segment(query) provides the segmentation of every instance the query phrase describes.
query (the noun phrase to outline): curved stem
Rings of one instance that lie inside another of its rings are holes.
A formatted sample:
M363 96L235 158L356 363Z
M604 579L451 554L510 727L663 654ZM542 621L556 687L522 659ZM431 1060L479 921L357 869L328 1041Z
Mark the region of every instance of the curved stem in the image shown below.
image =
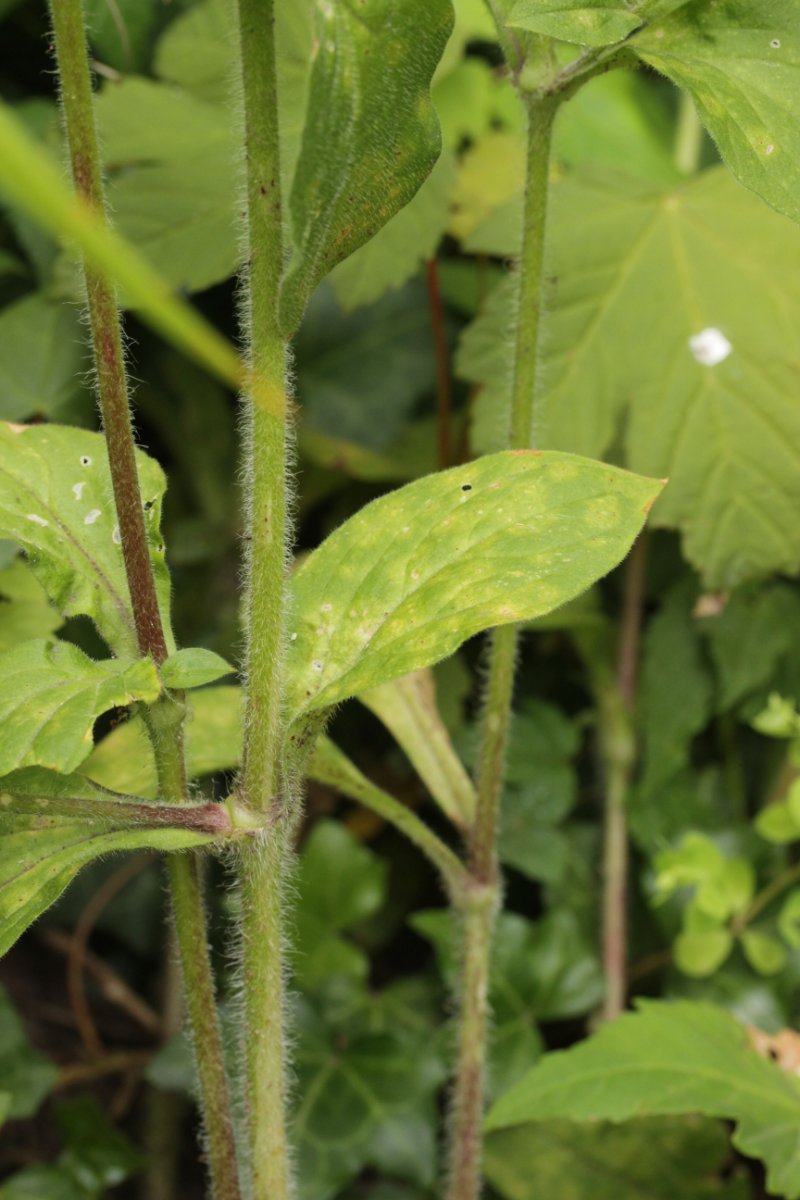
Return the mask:
M270 830L243 848L238 862L242 897L241 933L244 1073L253 1200L286 1200L292 1190L286 1123L286 1003L284 991L284 880L292 857L293 789L282 775L280 750L284 733L280 711L284 639L284 602L287 534L286 409L287 348L278 326L278 300L283 261L279 128L277 98L274 0L237 0L246 168L245 333L253 372L281 403L272 409L265 408L253 394L245 397L245 500L248 525L245 610L247 690L244 757L239 787L246 806L273 819Z
M785 890L800 880L800 861L785 869L755 896L748 907L736 923L735 931L739 933L745 928Z
M124 561L139 652L161 663L167 657L168 647L157 598L144 523L129 403L120 318L115 289L106 276L84 259L84 272L99 395ZM180 948L199 1074L213 1191L218 1200L239 1200L235 1147L220 1033L216 1015L214 984L196 856L178 855L169 860L174 919ZM52 0L51 6L68 143L76 192L104 222L105 208L102 174L97 140L82 0ZM157 765L160 794L167 804L180 804L188 801L182 743L183 706L178 699L165 698L145 712Z
M481 917L466 909L463 921L463 956L459 1000L459 1046L449 1153L449 1200L474 1200L480 1193L480 1132L483 1113L491 939L496 903L481 906ZM558 100L551 98L535 98L528 100L528 150L522 250L518 273L515 357L509 435L510 448L528 448L532 442L533 409L538 361L539 328L543 302L544 249L551 136ZM493 631L490 643L488 677L477 776L477 806L468 846L469 862L475 885L496 895L498 871L496 837L505 755L507 746L517 648L517 630L511 625Z

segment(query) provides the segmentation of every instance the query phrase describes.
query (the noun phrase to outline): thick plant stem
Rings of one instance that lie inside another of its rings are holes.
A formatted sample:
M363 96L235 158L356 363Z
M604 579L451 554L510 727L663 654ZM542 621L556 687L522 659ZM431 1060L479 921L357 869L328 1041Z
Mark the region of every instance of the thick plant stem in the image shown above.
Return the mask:
M602 955L606 994L600 1016L604 1020L613 1020L623 1012L626 1003L627 979L628 832L626 807L636 760L636 746L633 722L644 599L647 541L643 534L633 548L626 564L623 608L614 680L598 687L599 728L601 753L605 776L602 915Z
M134 647L160 664L167 657L168 649L157 598L145 529L136 463L120 320L115 290L105 277L84 261L86 289L99 396L122 549L135 626ZM208 949L205 915L195 857L186 854L169 859L175 926L180 948L200 1077L213 1192L217 1200L239 1200L235 1150L219 1028L216 1017L214 984ZM101 166L97 141L82 0L54 0L51 5L67 137L76 192L104 219L105 211ZM156 760L160 794L167 804L181 804L188 799L182 745L183 706L179 699L165 699L145 713Z
M462 968L459 1001L459 1055L453 1097L453 1114L449 1153L449 1200L475 1200L481 1191L480 1159L488 1012L487 1000L495 903L488 904L481 920L465 909L462 934ZM531 447L540 322L543 300L544 248L551 136L558 98L528 98L528 150L522 250L518 271L518 297L509 444L514 450ZM518 636L515 627L502 627L492 633L477 775L477 803L475 820L468 841L469 862L475 886L486 889L495 897L498 888L497 831L504 765L510 722Z
M247 697L244 758L240 784L243 801L254 811L271 814L270 830L244 848L240 856L244 1075L247 1105L249 1160L253 1200L286 1200L292 1190L286 1122L285 1024L283 902L293 820L291 790L281 775L281 697L287 528L286 403L266 409L252 396L245 399L247 544L246 641ZM245 332L252 368L273 396L286 397L287 346L278 326L278 298L283 261L279 129L277 104L274 0L237 0L246 168Z

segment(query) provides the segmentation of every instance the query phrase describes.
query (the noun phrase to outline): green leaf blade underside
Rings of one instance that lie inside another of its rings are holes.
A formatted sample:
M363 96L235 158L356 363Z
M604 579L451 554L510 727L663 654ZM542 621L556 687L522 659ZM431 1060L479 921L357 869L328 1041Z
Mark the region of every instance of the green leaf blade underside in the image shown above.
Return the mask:
M296 330L313 289L332 268L375 235L413 197L434 166L442 147L437 118L430 97L430 83L454 22L450 0L341 0L337 4L316 0L317 49L311 77L306 122L290 198L294 249L281 294L281 319L286 330Z
M735 176L780 212L800 221L800 134L796 106L788 101L800 93L800 27L795 6L782 0L727 0L723 6L703 0L692 0L660 22L654 21L632 39L630 45L644 61L691 93L701 117Z
M183 829L148 829L109 828L108 822L16 815L10 805L0 810L0 955L4 954L31 924L56 901L82 867L94 859L110 852L148 849L174 851L211 843L214 836Z
M685 553L709 589L726 588L775 572L796 573L800 567L800 528L795 518L800 504L800 411L796 402L796 332L800 319L800 230L738 185L724 168L715 168L670 189L605 173L577 173L554 187L547 275L553 283L542 336L543 355L535 444L595 456L604 455L621 434L627 467L645 474L668 477L671 484L653 510L652 524L681 530ZM509 382L503 372L503 356L513 309L513 281L504 282L490 295L485 312L465 332L456 363L461 376L488 385L478 398L472 441L479 451L495 450L508 408ZM473 249L505 255L519 251L519 217L509 210L504 219L476 231L469 241ZM721 333L732 347L726 358L709 367L695 358L689 340L709 328Z
M472 635L491 627L543 615L584 590L623 559L663 484L569 455L522 451L498 454L414 482L371 503L340 527L306 560L294 578L286 705L291 718L330 707L343 699L445 658Z
M150 659L93 661L70 643L34 639L0 655L0 671L3 681L0 712L3 734L0 744L0 777L20 768L39 766L62 772L73 771L91 753L93 725L97 717L114 707L124 707L137 701L152 703L160 696L161 686L155 666Z
M544 1119L601 1120L623 1121L633 1117L694 1113L734 1120L737 1126L733 1141L743 1153L762 1158L767 1166L769 1190L792 1200L800 1196L800 1082L754 1052L745 1030L731 1015L708 1004L687 1002L641 1002L637 1013L630 1013L603 1027L597 1035L568 1051L548 1055L496 1104L487 1117L490 1130Z
M86 615L92 618L105 641L119 655L136 655L137 642L116 518L105 443L102 435L75 428L46 425L24 426L1 423L0 428L0 536L12 540L24 550L37 577L56 608L66 616ZM170 642L169 602L170 586L160 531L160 511L166 483L159 464L140 451L136 452L149 546L163 622Z

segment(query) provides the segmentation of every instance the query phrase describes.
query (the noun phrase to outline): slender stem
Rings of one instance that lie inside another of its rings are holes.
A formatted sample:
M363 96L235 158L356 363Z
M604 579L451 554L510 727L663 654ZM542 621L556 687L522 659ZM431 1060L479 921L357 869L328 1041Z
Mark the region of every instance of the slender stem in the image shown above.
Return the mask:
M688 92L681 91L680 96L674 153L675 164L681 172L690 176L698 171L703 141L703 129L692 98Z
M120 317L115 292L104 274L84 259L84 271L100 402L125 566L133 611L136 641L140 652L162 662L169 653L156 594L144 523L129 406ZM179 941L202 1094L213 1191L218 1200L239 1200L235 1149L203 905L196 857L172 856L168 863L176 931ZM53 0L51 6L69 148L76 192L105 223L103 183L96 131L82 0ZM155 755L161 796L167 804L180 804L188 800L182 744L183 705L167 697L145 713Z
M622 619L618 644L615 678L598 687L600 749L605 773L602 915L602 954L605 982L605 993L601 1016L603 1020L613 1020L624 1011L627 989L628 838L626 806L636 760L636 747L632 723L643 613L647 544L643 535L633 547L626 566Z
M286 1005L284 993L284 882L292 854L293 791L281 774L280 749L284 735L280 713L284 627L284 601L287 529L286 508L287 484L285 399L280 413L266 410L249 397L245 405L246 447L245 479L248 532L246 572L246 652L247 698L244 757L240 787L245 804L272 817L272 828L243 849L240 859L244 1063L253 1200L286 1200L292 1191L286 1125ZM287 350L278 326L278 295L283 262L280 157L276 77L275 0L238 0L238 11L246 169L245 334L254 373L265 380L274 395L286 395Z
M168 655L154 582L137 471L120 322L115 287L104 274L85 261L84 273L99 397L124 561L131 599L139 651L143 655L150 654L159 665ZM62 99L75 191L101 217L105 212L103 185L95 125L92 91L86 44L82 0L54 0L51 6L59 65Z
M436 364L438 431L438 464L441 469L445 469L451 464L451 447L450 443L451 423L451 392L447 342L444 321L444 313L439 285L438 262L433 258L426 262L426 278Z
M310 777L335 789L374 812L401 832L419 849L439 871L450 895L457 901L468 884L468 872L458 857L416 814L390 794L373 783L331 742L327 742L324 757L318 755L312 761L309 771Z
M483 1115L487 1020L487 1002L494 904L488 904L480 920L467 909L463 924L463 958L460 993L458 1066L454 1088L449 1167L449 1200L474 1200L480 1193L480 1129ZM551 134L558 101L552 98L528 99L528 150L522 250L518 273L516 337L509 438L510 448L528 448L531 444L543 287L544 249ZM495 629L490 642L488 675L477 776L477 807L468 845L469 861L475 884L496 895L498 871L496 837L505 755L509 731L518 635L514 626Z

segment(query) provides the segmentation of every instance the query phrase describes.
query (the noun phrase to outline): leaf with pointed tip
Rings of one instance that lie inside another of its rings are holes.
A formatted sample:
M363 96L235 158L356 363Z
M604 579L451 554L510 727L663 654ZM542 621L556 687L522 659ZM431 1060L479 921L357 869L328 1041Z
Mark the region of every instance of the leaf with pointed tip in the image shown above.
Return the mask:
M445 658L472 635L491 627L541 616L571 599L613 568L627 552L663 484L570 455L521 450L498 454L418 480L369 504L337 530L303 564L295 575L286 706L291 719L324 709L360 692Z
M108 644L119 655L136 655L137 643L114 506L105 442L102 435L76 428L48 425L23 426L0 423L0 536L16 542L25 551L37 577L54 605L66 616L89 615ZM158 463L137 450L137 463L146 517L147 532L162 617L169 640L169 579L159 527L161 503L167 485Z
M626 466L643 473L670 477L670 486L653 511L653 524L682 530L685 556L701 571L708 589L725 588L774 572L796 573L800 565L800 526L795 518L800 504L800 410L796 402L796 332L800 317L800 229L761 203L720 166L668 189L604 172L572 173L554 188L547 274L552 287L542 339L544 349L536 435L538 445L600 456L620 439L626 450ZM505 354L514 303L512 278L491 292L486 309L464 334L457 362L462 377L489 385L478 396L474 429L480 451L498 448L497 431L507 427L509 388ZM502 223L486 224L470 236L470 249L506 256L518 253L522 222L519 209ZM694 339L705 331L723 355L705 362Z
M297 328L311 292L332 268L375 235L415 194L438 160L441 142L436 114L430 99L430 83L454 22L450 0L316 0L317 50L312 72L305 127L290 198L294 250L282 288L280 306L282 325L291 332Z
M160 674L163 682L168 688L183 689L191 689L213 682L226 675L233 673L235 669L219 655L203 647L188 647L175 652L161 665Z
M541 1119L618 1120L662 1114L697 1113L736 1121L735 1144L742 1152L766 1161L769 1191L792 1200L800 1196L800 1082L754 1052L744 1028L729 1013L705 1003L639 1001L637 1013L629 1013L604 1026L597 1035L567 1051L548 1055L493 1106L486 1123L491 1130Z
M36 579L30 566L22 556L16 556L10 564L0 570L0 651L8 650L31 638L51 636L63 623L62 617L48 601L46 594Z
M701 0L692 0L660 22L654 20L628 43L645 62L691 93L700 114L730 168L743 184L757 192L770 205L796 220L800 220L800 128L796 98L800 89L800 28L795 7L784 0L729 0L723 5Z
M140 700L150 704L160 696L161 686L154 663L150 659L93 661L70 643L34 639L0 655L0 677L3 681L0 710L3 735L0 741L0 776L22 767L41 766L66 773L73 770L91 753L94 720L112 707L123 707Z

